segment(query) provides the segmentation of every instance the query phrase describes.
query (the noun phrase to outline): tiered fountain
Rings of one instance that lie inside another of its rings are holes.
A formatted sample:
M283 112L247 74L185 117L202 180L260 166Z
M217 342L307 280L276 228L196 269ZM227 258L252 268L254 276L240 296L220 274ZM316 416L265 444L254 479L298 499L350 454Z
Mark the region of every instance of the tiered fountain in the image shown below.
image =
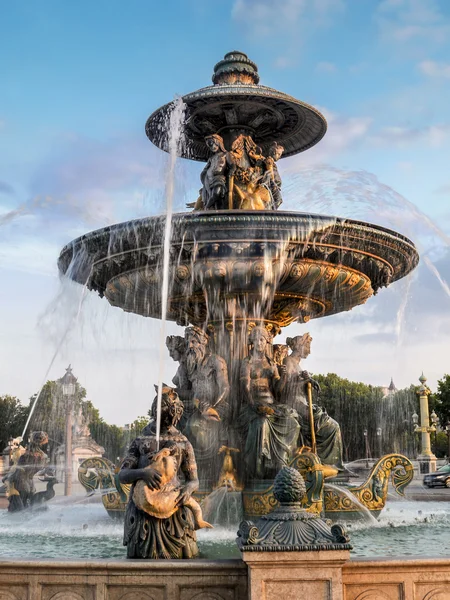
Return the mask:
M319 142L326 133L326 119L314 108L279 91L260 85L257 67L243 52L230 52L215 66L212 85L184 96L185 114L178 156L207 162L201 174L202 187L189 212L173 215L168 260L169 283L167 297L162 294L166 216L144 218L108 227L82 236L63 248L59 261L60 272L105 297L111 305L146 317L161 318L164 303L168 319L186 327L185 335L168 337L167 344L172 357L180 364L173 384L186 409L179 427L193 445L199 468L200 487L197 496L202 499L218 488L226 489L230 499L242 498L243 512L250 517L268 513L277 503L272 492L274 477L283 465L295 466L306 479L309 511L351 515L365 507L376 514L384 507L390 473L400 493L414 473L410 461L399 454L382 457L363 486L348 485L349 474L342 465L342 448L339 425L312 401L318 386L299 366L300 359L308 357L311 338L306 333L274 347L271 340L286 326L352 309L414 269L419 257L412 242L400 234L381 227L347 219L280 210L282 195L277 160L305 151ZM178 105L174 101L153 112L146 124L147 137L162 150L173 148L173 117ZM99 485L91 468L96 466L107 487L115 480L111 465L84 465L80 478L87 488ZM106 496L105 505L111 513L123 511L128 489L117 482L118 494ZM334 479L327 488L326 479ZM335 485L344 481L346 488Z

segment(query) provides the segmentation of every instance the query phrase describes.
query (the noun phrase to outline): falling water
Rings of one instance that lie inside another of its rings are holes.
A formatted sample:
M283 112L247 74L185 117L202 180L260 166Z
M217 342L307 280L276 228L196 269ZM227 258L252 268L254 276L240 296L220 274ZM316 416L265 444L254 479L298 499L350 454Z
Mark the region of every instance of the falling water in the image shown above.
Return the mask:
M78 320L80 315L83 303L87 296L86 295L87 285L85 284L82 288L81 294L77 309L69 320L56 347L53 355L44 376L42 384L36 397L36 399L31 408L21 436L23 441L30 422L40 398L43 389L48 379L49 374L58 355L63 344L72 328Z
M362 504L356 496L346 489L333 484L327 483L326 488L335 490L340 494L344 494L358 509L361 514L367 522L375 526L378 526L378 520L374 517L366 506Z
M161 415L162 383L164 366L164 354L166 331L167 303L168 302L170 247L172 222L176 159L178 154L179 149L183 142L183 130L185 111L186 107L181 97L175 100L170 116L167 130L169 138L169 162L166 179L166 211L163 252L163 273L161 303L161 315L158 380L157 406L156 437L157 449L159 450Z

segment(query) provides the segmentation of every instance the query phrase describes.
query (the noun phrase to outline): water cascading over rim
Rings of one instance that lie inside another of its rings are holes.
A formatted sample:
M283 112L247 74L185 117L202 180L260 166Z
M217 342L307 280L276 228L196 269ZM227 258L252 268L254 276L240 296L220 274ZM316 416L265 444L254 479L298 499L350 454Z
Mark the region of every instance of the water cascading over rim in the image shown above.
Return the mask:
M230 327L241 320L263 322L273 333L294 322L302 322L348 310L364 302L381 288L408 274L417 265L418 255L412 242L396 232L361 222L317 215L279 211L250 211L235 210L180 213L174 216L171 244L171 282L169 291L168 318L182 325L190 323L214 331L219 327ZM219 131L228 150L238 135L249 134L264 154L274 141L284 146L283 158L301 152L317 144L326 132L326 120L316 109L279 91L260 85L257 67L244 53L233 51L215 66L212 85L183 96L186 107L184 141L179 150L179 156L201 161L209 159L205 137ZM111 305L145 316L159 318L161 314L162 257L164 217L151 217L108 227L80 237L63 249L58 263L60 271L107 298ZM154 112L146 122L146 132L151 142L168 152L168 119L174 103L169 103Z
M182 361L173 381L185 407L185 420L179 427L193 444L200 472L201 494L207 495L229 475L244 488L243 499L246 515L261 515L273 508L272 479L283 462L317 474L323 495L314 505L319 512L324 504L323 482L343 460L327 462L321 454L300 455L295 431L310 426L319 413L303 416L274 387L284 369L273 358L272 338L284 327L349 310L364 303L379 290L407 275L419 262L414 244L403 235L382 227L349 219L282 210L282 183L276 162L281 158L303 152L320 141L326 131L326 120L316 109L281 92L261 85L256 65L243 52L230 52L215 67L212 85L182 96L185 108L184 143L176 148L180 157L207 162L201 174L202 190L191 206L193 211L173 215L170 244L167 318L187 328L183 342L185 351L194 337L205 352L191 370L192 382ZM147 317L161 318L165 216L138 219L97 230L74 240L62 250L58 264L61 273L105 297L112 306ZM169 103L154 112L146 122L146 135L163 151L169 151L169 121L176 104ZM248 449L266 434L275 436L272 451L263 448L258 468L248 462ZM354 493L371 495L370 510L382 510L388 487L374 499L371 480ZM378 465L379 472L409 467L407 458L395 455L395 460ZM320 419L326 420L338 447L340 438L339 426L322 410ZM226 472L225 464L233 465L231 455L226 459L220 456L222 450L236 453L236 472ZM253 403L242 384L246 377L262 406ZM254 360L257 337L263 339L266 355ZM179 374L182 366L191 389L183 388ZM409 470L400 483L411 480ZM195 384L201 395L192 397ZM263 423L259 432L255 418ZM260 386L258 377L268 380ZM265 368L255 363L267 361Z

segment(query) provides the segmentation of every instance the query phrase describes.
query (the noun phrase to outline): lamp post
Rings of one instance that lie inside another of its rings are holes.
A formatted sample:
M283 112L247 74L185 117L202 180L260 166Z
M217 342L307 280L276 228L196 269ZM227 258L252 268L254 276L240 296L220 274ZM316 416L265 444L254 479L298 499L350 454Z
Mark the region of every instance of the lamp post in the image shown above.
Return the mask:
M369 468L369 457L368 438L368 431L366 428L363 433L364 434L365 446L366 464L366 468Z
M381 427L378 427L376 431L378 446L378 450L379 458L381 458L382 452L382 448L381 439L382 431Z
M439 425L439 418L435 412L434 409L430 416L431 423L434 428L434 449L436 452L437 444L437 428Z
M72 492L72 439L73 417L73 402L76 390L77 379L72 373L71 365L69 365L64 376L58 381L61 385L62 393L66 406L65 440L65 479L64 496L70 496Z
M447 460L449 464L450 462L450 421L448 421L445 428L448 440L448 441Z
M420 427L414 420L417 415L413 415L414 428L414 432L421 432L421 452L418 457L420 473L428 473L436 470L436 458L431 450L430 433L436 430L436 425L430 425L429 409L428 404L428 398L431 392L431 390L424 384L427 380L423 373L419 379L421 385L417 393L419 397L420 407Z

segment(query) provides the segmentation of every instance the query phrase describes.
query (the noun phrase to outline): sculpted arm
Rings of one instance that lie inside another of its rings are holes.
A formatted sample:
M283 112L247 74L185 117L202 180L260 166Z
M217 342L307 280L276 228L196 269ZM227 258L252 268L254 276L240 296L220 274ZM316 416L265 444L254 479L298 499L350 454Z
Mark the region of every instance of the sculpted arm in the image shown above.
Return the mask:
M185 478L185 484L181 487L179 496L177 499L177 505L183 504L189 500L192 495L198 488L199 484L196 461L192 445L187 440L185 450L183 453L183 457L180 468Z
M240 371L240 381L246 398L248 403L252 405L251 390L250 365L248 360L244 359L241 364Z
M159 489L160 487L161 476L158 472L151 468L138 468L140 455L138 440L136 439L130 445L127 456L124 458L118 475L120 483L125 484L131 484L141 479L144 480L151 489Z
M227 366L225 362L222 358L218 357L216 359L216 381L218 389L218 397L214 404L215 407L220 404L228 396L229 390L229 386Z

